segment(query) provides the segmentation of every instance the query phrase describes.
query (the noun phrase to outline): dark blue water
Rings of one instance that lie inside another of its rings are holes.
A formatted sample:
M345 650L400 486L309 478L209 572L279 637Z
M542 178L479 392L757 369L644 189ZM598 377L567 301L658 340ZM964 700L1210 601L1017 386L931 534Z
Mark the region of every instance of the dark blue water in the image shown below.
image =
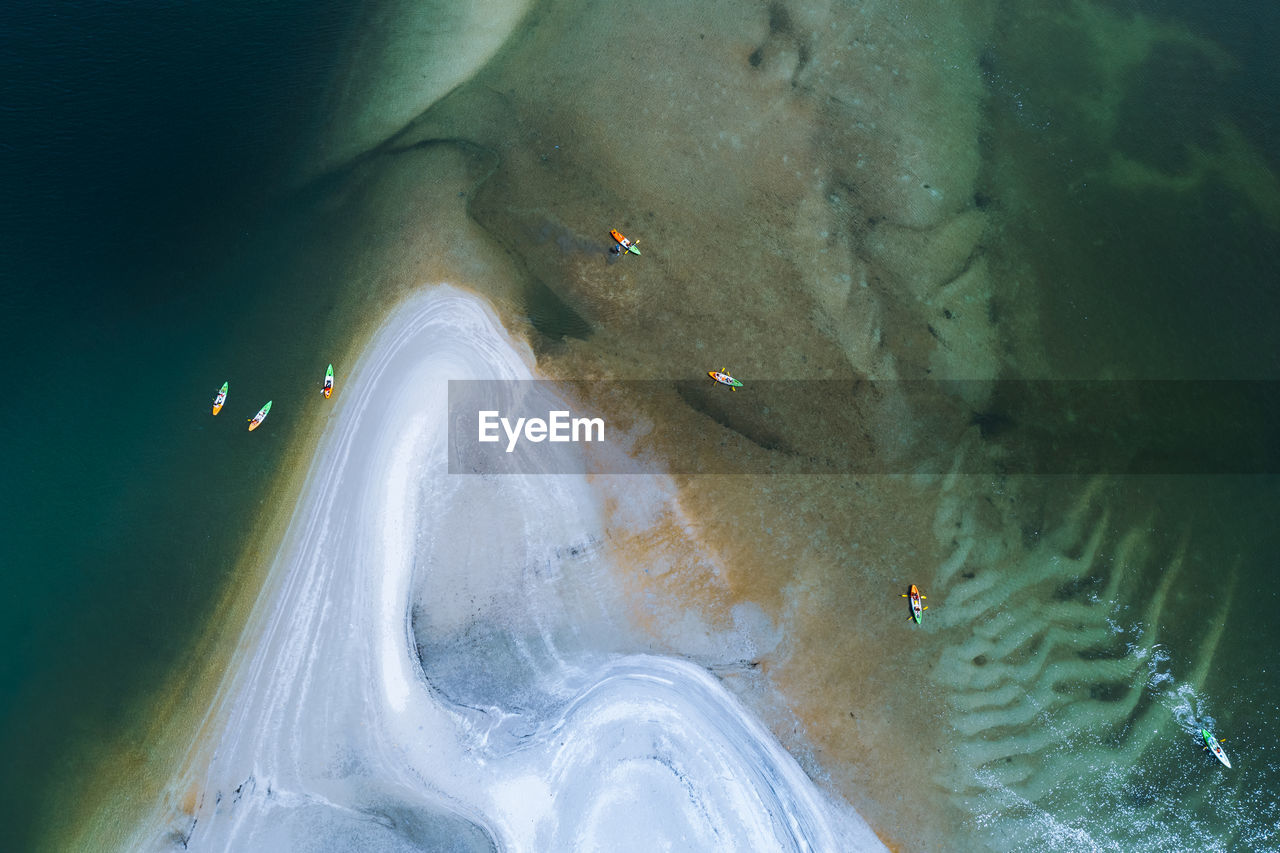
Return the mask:
M293 339L290 315L272 291L288 279L266 261L278 247L272 216L286 201L279 176L315 124L314 107L350 28L351 8L343 3L62 2L9 5L0 14L0 335L6 378L0 400L0 559L7 590L0 603L0 810L6 849L26 849L35 839L51 781L93 772L85 745L127 736L130 705L183 664L192 635L211 608L239 549L235 534L259 508L257 499L283 446L287 430L260 430L253 445L242 443L243 415L277 392L280 365L258 370L233 331L259 327ZM231 403L217 421L193 418L237 367ZM272 345L264 345L256 357L272 359Z

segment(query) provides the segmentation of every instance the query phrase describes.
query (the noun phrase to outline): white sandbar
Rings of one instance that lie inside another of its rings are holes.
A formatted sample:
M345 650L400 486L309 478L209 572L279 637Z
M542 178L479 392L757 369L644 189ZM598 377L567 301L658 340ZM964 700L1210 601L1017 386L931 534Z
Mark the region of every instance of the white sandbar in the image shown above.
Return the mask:
M859 816L820 791L771 734L707 671L680 659L634 653L624 616L616 614L605 549L591 547L604 535L600 499L586 478L562 476L484 477L446 474L447 379L532 378L530 353L512 342L484 302L456 289L437 286L414 296L392 315L343 385L292 522L214 715L223 725L202 748L212 758L176 786L197 785L195 815L170 809L142 828L133 849L260 850L849 850L884 849Z

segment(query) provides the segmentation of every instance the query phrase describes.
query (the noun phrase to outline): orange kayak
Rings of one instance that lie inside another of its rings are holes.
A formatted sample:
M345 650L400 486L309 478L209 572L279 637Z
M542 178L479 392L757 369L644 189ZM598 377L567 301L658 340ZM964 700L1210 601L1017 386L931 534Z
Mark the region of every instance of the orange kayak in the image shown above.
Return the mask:
M640 255L640 250L635 246L634 242L627 238L615 229L610 231L611 237L618 243L621 249Z
M929 609L920 602L928 596L923 596L916 585L912 584L908 593L901 596L909 598L911 609L911 614L909 618L913 619L917 624L921 623L922 610Z

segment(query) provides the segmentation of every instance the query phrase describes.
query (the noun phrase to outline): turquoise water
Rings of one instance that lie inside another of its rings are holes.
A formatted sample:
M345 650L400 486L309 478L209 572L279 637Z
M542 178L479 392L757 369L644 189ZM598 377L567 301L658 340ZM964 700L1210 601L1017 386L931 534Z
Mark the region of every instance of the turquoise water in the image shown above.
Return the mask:
M53 783L95 771L89 744L133 731L136 698L192 664L189 643L230 574L240 532L257 517L291 431L308 410L342 325L333 312L345 283L332 280L323 238L308 231L304 200L281 193L278 178L318 124L314 109L352 24L341 4L118 7L78 3L0 13L0 79L5 79L0 330L10 360L0 407L0 559L9 585L0 605L0 820L17 850L46 828L40 810ZM1027 10L1004 10L984 57L983 178L978 203L1000 226L990 250L999 276L1041 284L1030 294L1054 377L1280 379L1274 330L1280 318L1280 228L1255 170L1278 172L1280 69L1273 47L1280 25L1274 5L1238 2L1225 7L1136 2L1106 6L1121 18L1142 11L1213 41L1229 63L1175 45L1156 48L1118 92L1102 73L1090 26ZM1061 744L1031 756L1031 786L991 782L989 799L972 801L977 824L954 828L963 848L1264 849L1277 847L1275 722L1280 699L1271 661L1280 645L1273 580L1280 544L1273 519L1280 485L1273 476L1106 479L1082 522L1081 541L1101 526L1100 557L1056 592L1061 601L1086 600L1107 590L1125 534L1143 530L1143 557L1125 568L1121 593L1103 603L1110 640L1061 643L1062 659L1109 660L1140 649L1139 669L1085 684L1091 715L1038 718L1024 728L1052 732ZM1030 550L1045 518L1058 517L1086 486L1080 481L1023 482L1020 494L1041 500L1022 531ZM549 337L586 337L588 325L548 291L529 298L533 326ZM1224 774L1196 750L1195 730L1206 723L1225 737L1237 769ZM1114 181L1116 153L1146 169L1141 186ZM270 397L272 417L249 441L242 422ZM219 419L206 416L213 393L229 378L231 399ZM1221 124L1237 127L1255 161L1222 142ZM1023 729L991 727L981 731L997 746ZM1206 170L1188 142L1212 154L1220 166Z

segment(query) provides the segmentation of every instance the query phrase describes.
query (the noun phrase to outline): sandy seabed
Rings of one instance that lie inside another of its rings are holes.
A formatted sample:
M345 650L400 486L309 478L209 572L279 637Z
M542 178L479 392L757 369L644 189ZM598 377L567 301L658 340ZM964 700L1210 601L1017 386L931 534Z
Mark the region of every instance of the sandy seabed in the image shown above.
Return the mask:
M1107 493L1096 485L1046 497L1004 477L449 478L443 472L445 378L541 378L684 378L727 365L741 378L910 380L1042 375L1031 281L996 258L1001 223L981 181L982 53L995 31L995 4L976 0L964 10L912 0L896 3L652 3L618 20L580 3L503 4L507 41L486 27L457 88L419 84L413 51L430 51L383 21L359 48L346 112L316 156L318 172L361 151L320 183L315 245L326 243L352 312L375 317L423 281L466 282L525 343L513 343L480 299L447 289L409 296L341 384L336 412L197 754L134 846L256 849L457 845L463 849L656 849L660 832L673 849L855 849L879 844L847 800L896 848L938 849L959 832L982 836L1006 813L1031 815L1026 836L999 831L994 847L1036 844L1048 819L1037 804L1061 780L1078 778L1075 754L1055 757L1035 722L1045 710L1123 719L1141 691L1105 703L1087 694L1093 682L1142 682L1144 656L1051 666L1073 644L1111 638L1104 609L1058 599L1074 578L1098 575L1117 596L1155 556L1105 512ZM710 455L749 423L717 420L671 397L622 401L605 393L574 403L630 425L666 418L677 436ZM911 446L925 414L885 398L854 443L883 459ZM909 634L897 594L914 581L946 603ZM609 259L608 227L642 240L643 258ZM830 438L792 419L788 443L818 455ZM981 454L981 440L969 434L961 452ZM742 394L756 410L783 404ZM386 3L388 21L414 4Z
M670 831L674 848L845 849L879 844L859 817L830 798L882 805L872 819L886 837L919 840L952 826L952 817L913 801L936 788L925 749L907 730L929 731L928 706L903 701L891 662L900 642L896 589L941 554L932 531L933 505L911 483L850 478L687 479L637 488L551 477L460 484L430 469L427 449L443 438L443 378L527 376L534 353L517 356L495 326L484 334L452 331L442 318L484 326L484 309L419 319L437 330L404 351L421 350L386 376L391 341L413 326L401 311L339 385L339 412L323 440L292 523L188 770L137 839L218 847L277 847L282 839L354 846L469 837L480 847L568 849L623 821L613 797L634 789L645 810L625 809L627 817ZM473 78L440 99L440 90L411 95L416 75L366 80L373 100L398 92L378 119L341 125L317 158L323 169L337 152L366 151L328 179L320 220L331 219L333 274L350 283L353 312L371 315L421 280L474 284L509 322L523 314L529 289L545 289L591 329L591 339L557 341L533 318L538 374L550 377L675 377L728 363L738 375L800 378L990 377L995 334L982 307L990 282L977 249L986 218L972 206L979 87L970 61L980 42L984 15L967 23L921 8L776 5L747 14L733 3L659 4L621 21L586 13L582 3L538 4L495 55L489 32L478 43ZM570 772L556 765L555 732L608 730L608 714L668 722L564 759L585 773L564 788ZM605 240L609 225L644 239L642 264L608 263ZM669 411L665 401L575 401L632 422ZM382 26L359 49L407 69L395 26ZM699 412L680 410L682 434L715 436ZM639 85L644 97L622 110L609 92ZM975 305L930 329L926 318L949 306Z

